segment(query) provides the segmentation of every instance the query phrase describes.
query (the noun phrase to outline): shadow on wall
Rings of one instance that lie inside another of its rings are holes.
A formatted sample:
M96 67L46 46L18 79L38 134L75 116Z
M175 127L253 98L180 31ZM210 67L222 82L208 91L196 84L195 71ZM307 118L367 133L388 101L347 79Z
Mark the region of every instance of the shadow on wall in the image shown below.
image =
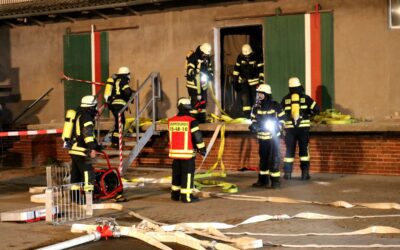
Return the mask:
M0 129L6 130L10 127L9 125L13 118L13 113L11 109L12 104L20 102L19 79L19 70L15 68L11 68L11 55L10 28L2 27L0 30L0 53L1 57L0 64L0 103L1 107L0 114Z
M239 149L240 155L240 165L236 168L238 169L245 168L249 168L260 167L257 165L255 166L251 164L251 157L252 147L251 142L253 138L249 137L243 137L241 140Z
M167 117L167 112L171 107L171 102L164 91L163 90L163 85L162 78L160 78L160 98L156 100L156 115L155 113L156 120L162 119ZM145 103L147 103L151 100L152 94L152 90L151 88L146 92L145 99ZM147 117L152 117L151 108L148 108L146 112ZM155 95L157 95L158 91L159 90L155 89Z

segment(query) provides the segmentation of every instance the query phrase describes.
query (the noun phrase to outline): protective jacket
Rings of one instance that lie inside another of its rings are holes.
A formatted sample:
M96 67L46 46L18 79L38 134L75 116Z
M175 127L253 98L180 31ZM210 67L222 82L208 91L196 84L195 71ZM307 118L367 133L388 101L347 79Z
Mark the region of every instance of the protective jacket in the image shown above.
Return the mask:
M248 83L251 86L264 83L264 64L261 58L259 57L254 52L247 56L242 55L244 54L240 54L237 58L236 64L235 64L233 73L234 79L235 84L240 84L244 83L244 84Z
M108 103L112 105L126 105L127 102L131 96L133 92L129 85L130 79L125 75L117 75L114 77L110 77L107 81L104 95L107 100Z
M208 83L213 80L214 76L212 61L209 57L202 57L203 52L200 50L200 46L198 46L195 52L192 53L187 56L186 75L187 80L186 83L186 87L192 89L196 90L198 96L203 93L201 92L208 89ZM200 72L207 77L207 81L202 81Z
M95 109L91 108L80 108L77 113L73 130L72 141L72 147L69 151L69 154L83 156L87 156L91 150L96 150L99 146L95 137L94 131L95 123Z
M284 124L285 114L282 110L279 104L271 98L261 101L254 105L251 115L252 125L254 129L253 130L257 131L257 138L261 140L269 140L276 137L280 136L280 131Z
M205 148L201 133L199 129L198 122L195 118L191 117L188 112L180 112L175 116L168 120L169 140L169 157L175 159L190 159L195 157L195 148L201 150Z
M307 95L302 91L302 87L298 88L291 88L291 92L282 99L281 105L284 110L286 114L285 128L289 129L297 127L304 128L310 128L310 117L318 113L319 113L319 108L317 104L311 97Z

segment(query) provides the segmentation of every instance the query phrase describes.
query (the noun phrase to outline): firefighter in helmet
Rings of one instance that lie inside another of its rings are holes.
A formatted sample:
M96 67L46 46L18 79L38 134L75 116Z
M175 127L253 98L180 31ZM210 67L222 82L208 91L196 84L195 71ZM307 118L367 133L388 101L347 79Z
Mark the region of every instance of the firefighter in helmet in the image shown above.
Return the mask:
M103 147L99 145L95 137L94 131L95 125L95 118L97 114L97 100L95 96L91 95L82 97L80 106L77 111L72 110L68 110L66 116L66 120L62 137L69 149L69 153L72 159L71 172L71 183L77 183L84 182L85 184L84 191L93 191L98 194L99 192L99 185L96 181L96 175L91 163L91 159L96 157L96 151L102 151ZM71 190L74 194L70 196L82 199L80 195L81 191L79 186L72 185ZM114 201L119 202L127 201L126 200L122 193L117 193L114 198ZM107 178L103 179L106 183Z
M257 103L252 107L251 117L252 123L249 128L251 132L256 133L257 135L259 146L259 155L260 161L258 178L257 182L253 184L253 187L269 187L271 179L271 187L275 189L280 188L280 172L279 168L280 162L280 132L283 126L285 113L282 110L280 106L272 97L271 87L266 84L260 84L257 90Z
M90 95L82 97L80 106L76 113L73 126L71 127L72 131L71 135L71 147L69 151L72 160L71 171L71 183L87 182L94 186L95 182L95 174L91 164L91 158L96 158L96 150L100 150L101 148L95 138L94 132L95 124L95 117L97 113L96 107L97 103L96 96Z
M202 135L198 125L199 124L197 120L191 116L190 112L192 108L190 100L187 98L180 98L178 101L178 114L168 120L169 142L169 157L173 159L172 168L172 175L171 198L172 200L177 201L181 200L182 202L187 203L198 201L197 197L193 196L193 184L195 169L195 160L196 150L200 152L203 157L206 153L205 144L202 139Z
M206 121L207 90L209 85L214 79L213 67L211 59L211 54L212 48L209 43L203 43L202 45L198 46L194 52L190 52L186 59L186 85L191 102L192 108L190 112L200 123L205 123Z
M301 174L301 179L306 180L310 179L309 171L310 163L309 149L308 146L309 141L310 119L312 116L319 113L319 108L317 104L310 96L306 95L298 77L293 77L289 79L289 93L282 99L281 104L282 108L284 109L286 114L285 127L285 134L286 154L284 160L284 179L291 179L292 175L292 170L295 154L296 144L299 143L299 151Z
M104 97L108 105L108 106L114 117L114 128L111 141L112 143L112 147L119 148L119 130L118 115L120 111L127 103L134 92L129 85L131 76L130 75L130 71L128 67L120 67L117 74L114 75L107 80L104 95ZM123 132L125 124L125 116L123 111L121 115L122 130Z
M233 84L241 100L242 104L242 111L246 118L250 118L251 108L254 104L257 96L256 91L258 85L264 83L264 64L261 57L254 52L249 44L244 44L242 47L242 53L238 55L236 63L234 67L233 76Z

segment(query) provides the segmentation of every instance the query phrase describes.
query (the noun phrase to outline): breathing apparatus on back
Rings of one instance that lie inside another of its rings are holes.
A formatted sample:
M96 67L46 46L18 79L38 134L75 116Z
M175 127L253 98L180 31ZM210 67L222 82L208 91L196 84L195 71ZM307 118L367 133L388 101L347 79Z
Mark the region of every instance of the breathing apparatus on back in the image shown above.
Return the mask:
M69 150L72 146L75 134L74 135L74 130L76 119L79 115L79 110L78 112L72 109L70 109L66 111L64 126L62 135L62 139L64 142L64 148L69 148ZM89 96L84 96L81 100L80 108L83 109L88 109L89 113L90 111L94 117L95 116L97 112L97 111L96 107L97 103L96 97L92 95L87 95Z

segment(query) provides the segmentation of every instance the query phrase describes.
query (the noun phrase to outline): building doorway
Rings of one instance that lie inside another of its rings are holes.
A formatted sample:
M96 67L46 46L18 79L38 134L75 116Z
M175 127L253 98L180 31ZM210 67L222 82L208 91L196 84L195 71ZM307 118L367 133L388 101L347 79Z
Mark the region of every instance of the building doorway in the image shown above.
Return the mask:
M220 41L221 51L220 55L221 69L221 104L223 109L232 117L242 117L242 112L241 108L242 106L241 101L233 87L232 82L232 74L237 57L241 52L242 45L247 43L250 44L254 52L258 54L262 57L263 53L263 32L262 25L249 25L251 26L229 27L220 28Z

